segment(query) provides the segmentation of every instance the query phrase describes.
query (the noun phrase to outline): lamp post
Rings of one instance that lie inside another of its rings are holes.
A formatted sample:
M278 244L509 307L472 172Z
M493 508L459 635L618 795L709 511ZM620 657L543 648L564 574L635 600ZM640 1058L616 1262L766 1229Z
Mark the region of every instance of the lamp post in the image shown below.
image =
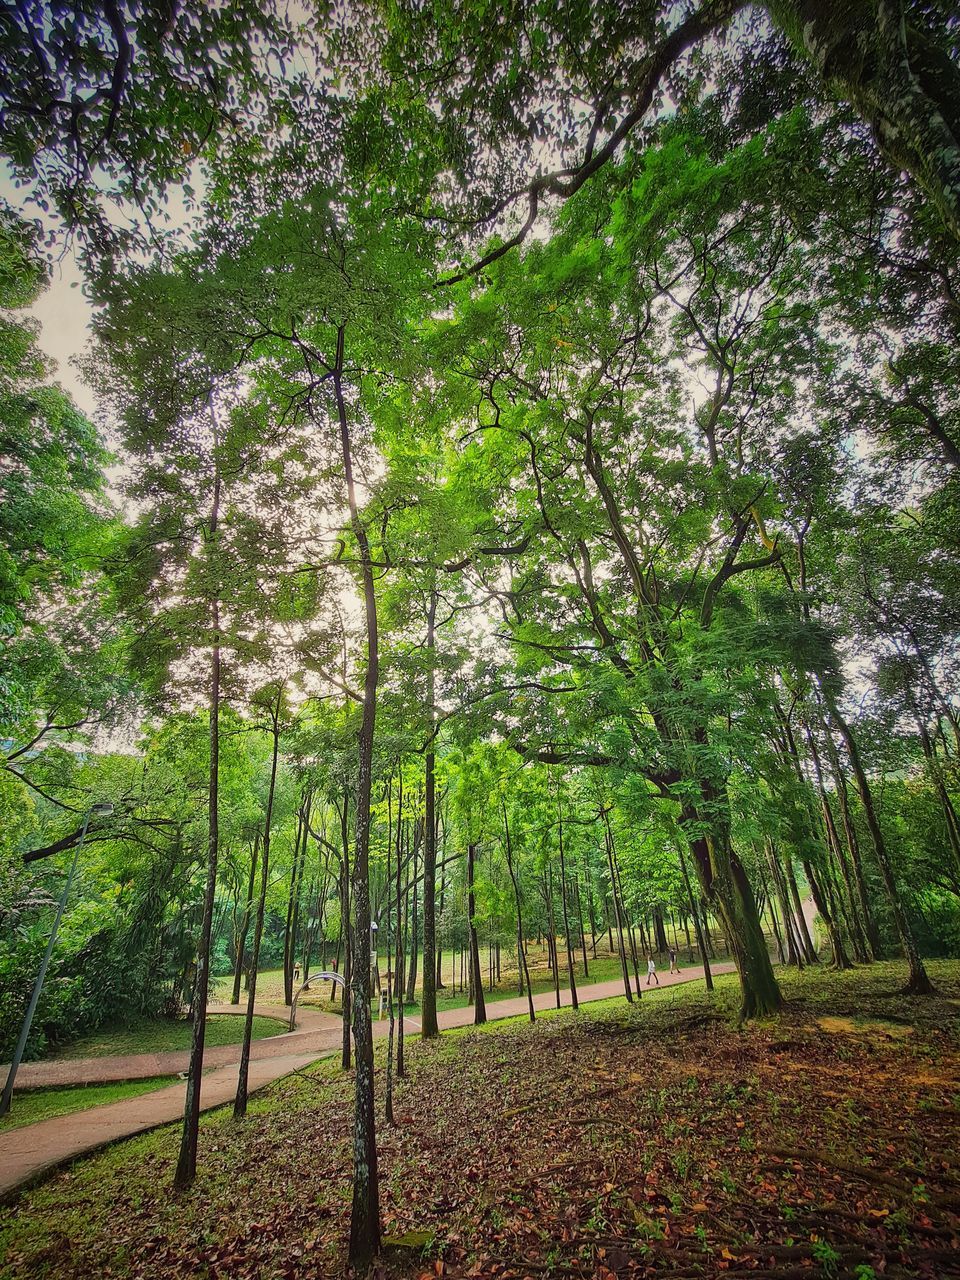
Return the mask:
M62 917L73 881L86 836L91 815L107 816L113 812L113 805L109 803L95 803L86 813L79 841L59 903L43 959L36 980L0 1102L0 1118L10 1111L15 1078L23 1055Z

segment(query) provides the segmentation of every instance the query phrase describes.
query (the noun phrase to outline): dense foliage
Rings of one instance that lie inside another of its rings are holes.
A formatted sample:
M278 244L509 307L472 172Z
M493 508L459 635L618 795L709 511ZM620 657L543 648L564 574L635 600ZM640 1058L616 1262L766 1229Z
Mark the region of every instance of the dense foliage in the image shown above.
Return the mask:
M92 822L32 1051L119 1011L195 1008L194 1064L178 1183L190 1182L210 965L255 996L258 969L281 966L289 1003L298 967L341 966L358 1067L352 1257L368 1258L379 1241L367 937L375 932L391 992L421 993L424 1035L435 1034L442 951L464 970L478 1019L504 954L527 990L527 945L546 938L554 981L574 985L606 931L629 998L640 997L639 959L682 932L706 962L721 939L738 965L744 1018L781 1007L775 963L866 963L897 950L908 958L913 992L930 990L921 954L957 954L960 938L958 633L960 122L955 18L947 6L862 4L505 5L446 2L318 8L296 30L258 5L177 6L158 40L152 5L85 6L69 54L61 16L3 26L5 66L43 65L41 102L7 90L0 139L33 200L71 220L98 308L85 368L122 463L115 510L107 503L101 437L51 381L22 309L44 281L35 232L10 211L0 229L0 384L5 502L0 525L0 703L4 740L1 1034L12 1043L58 887L91 800L111 801L113 816ZM823 936L811 937L800 900L810 894ZM184 215L163 220L170 189Z

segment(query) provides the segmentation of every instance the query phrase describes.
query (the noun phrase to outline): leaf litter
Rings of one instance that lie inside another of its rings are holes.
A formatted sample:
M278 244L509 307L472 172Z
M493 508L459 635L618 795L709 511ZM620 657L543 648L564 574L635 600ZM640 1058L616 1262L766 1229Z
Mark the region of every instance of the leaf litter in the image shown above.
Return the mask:
M960 1062L955 1021L945 999L924 1006L908 1038L844 1035L818 1024L817 1014L849 1015L842 999L808 1010L798 1000L777 1020L738 1029L707 997L652 1003L462 1033L408 1048L409 1075L396 1089L394 1128L378 1120L385 1252L373 1271L378 1280L474 1277L504 1280L556 1277L697 1279L701 1277L855 1280L960 1276ZM243 1123L221 1112L203 1118L199 1179L190 1195L177 1198L168 1190L179 1138L175 1127L133 1140L63 1171L4 1211L1 1274L6 1277L292 1280L343 1275L349 1226L352 1078L324 1062L304 1078L283 1081L257 1100ZM904 1014L909 1002L875 997L872 1012ZM856 1010L855 985L843 985Z

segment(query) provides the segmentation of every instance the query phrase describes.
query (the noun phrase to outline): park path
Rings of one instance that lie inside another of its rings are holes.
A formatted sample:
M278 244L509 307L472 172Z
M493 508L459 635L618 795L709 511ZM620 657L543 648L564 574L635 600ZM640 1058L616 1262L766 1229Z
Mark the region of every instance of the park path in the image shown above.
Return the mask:
M55 1166L105 1145L179 1119L184 1108L185 1082L128 1099L50 1119L0 1134L0 1198ZM338 1050L342 1040L342 1022L337 1016L298 1007L298 1030L252 1043L251 1050L272 1045L273 1052L251 1055L249 1086L251 1093ZM220 1046L204 1053L205 1065L215 1067L202 1080L201 1111L231 1102L236 1091L239 1046ZM21 1072L30 1067L53 1066L74 1068L74 1079L56 1079L53 1084L101 1082L113 1078L97 1074L97 1064L122 1063L127 1072L121 1079L147 1078L171 1068L157 1069L157 1062L175 1058L186 1061L188 1054L147 1054L151 1069L138 1069L135 1056L110 1059L67 1060L54 1064L25 1064ZM624 995L622 980L584 985L577 990L581 1004ZM488 1022L528 1013L526 997L492 1001L487 1006ZM442 1030L471 1025L475 1011L469 1007L444 1011L437 1016ZM703 978L702 967L694 966L674 975L659 973L662 988ZM542 1011L556 1007L554 991L534 996L535 1009ZM257 1015L282 1016L289 1013L273 1006L256 1007ZM374 1021L374 1037L384 1037L389 1027L386 1020ZM713 964L713 973L731 972L732 963ZM212 1005L210 1012L237 1012L235 1006ZM214 1055L220 1056L231 1051L233 1060L214 1065ZM570 1006L570 992L561 988L561 1005ZM418 1031L420 1020L406 1016L404 1023Z
M112 1055L83 1059L63 1059L22 1064L17 1075L17 1090L95 1084L142 1079L184 1073L189 1065L189 1050L120 1055ZM339 1017L299 1004L297 1009L296 1030L253 1041L251 1045L251 1061L318 1052L338 1045L342 1034L342 1023ZM207 1046L204 1055L204 1067L219 1067L239 1062L239 1045ZM255 1011L258 1016L276 1018L285 1023L289 1021L290 1011L286 1006L257 1004ZM208 1005L208 1013L241 1016L246 1012L244 1006L217 1003ZM0 1066L0 1079L6 1073L6 1066Z

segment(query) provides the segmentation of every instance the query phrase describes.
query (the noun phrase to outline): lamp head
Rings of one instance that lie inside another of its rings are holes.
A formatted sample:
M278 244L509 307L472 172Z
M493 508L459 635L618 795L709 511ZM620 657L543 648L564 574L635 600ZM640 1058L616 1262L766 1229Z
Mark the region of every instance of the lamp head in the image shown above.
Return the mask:
M107 802L96 802L91 807L91 813L100 816L108 816L114 812L114 804Z

